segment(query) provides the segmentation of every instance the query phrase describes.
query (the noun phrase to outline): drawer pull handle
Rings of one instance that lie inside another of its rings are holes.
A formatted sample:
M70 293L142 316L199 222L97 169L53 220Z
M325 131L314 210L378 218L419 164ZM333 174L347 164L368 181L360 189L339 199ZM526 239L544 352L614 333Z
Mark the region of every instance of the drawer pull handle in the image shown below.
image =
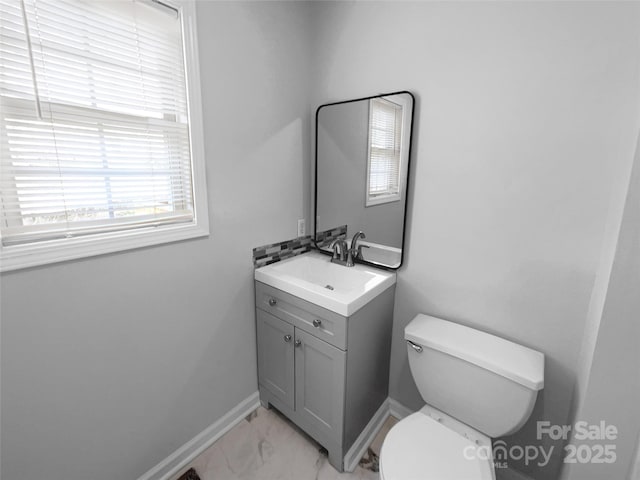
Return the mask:
M277 304L277 300L274 298L270 298L268 301L269 305L273 307L274 306Z
M292 336L288 334L284 336L284 341L286 342L290 342L292 340Z
M321 321L320 319L314 319L312 323L315 328L319 328L320 327L322 322Z
M298 339L299 340L296 340L294 344L296 348L297 347L300 347L302 345L302 341Z

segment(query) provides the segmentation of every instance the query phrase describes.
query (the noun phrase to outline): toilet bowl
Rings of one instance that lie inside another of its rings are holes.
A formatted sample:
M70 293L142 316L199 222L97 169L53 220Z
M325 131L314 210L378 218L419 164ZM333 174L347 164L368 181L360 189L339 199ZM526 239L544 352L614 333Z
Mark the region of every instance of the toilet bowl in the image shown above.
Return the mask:
M491 447L491 438L516 432L529 418L539 390L543 388L544 372L544 356L539 352L484 332L423 314L415 317L405 329L410 368L419 391L427 404L419 411L408 416L396 424L385 437L380 454L380 479L385 480L496 480Z
M387 435L383 444L380 457L380 480L495 480L494 470L491 455L491 440L481 433L430 407L426 406L418 412L411 414L393 427Z

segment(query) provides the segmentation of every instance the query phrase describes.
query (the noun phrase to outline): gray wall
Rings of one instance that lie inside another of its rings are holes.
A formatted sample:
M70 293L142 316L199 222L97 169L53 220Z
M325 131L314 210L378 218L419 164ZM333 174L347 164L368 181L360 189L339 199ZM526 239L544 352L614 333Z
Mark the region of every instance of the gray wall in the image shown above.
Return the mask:
M638 126L640 7L638 3L516 2L396 2L388 3L325 3L314 5L316 62L316 104L400 89L412 90L417 97L405 262L398 275L389 395L414 409L422 404L407 365L403 329L416 313L424 312L470 325L542 351L546 356L546 384L530 423L508 442L536 445L534 421L543 418L554 423L567 424L585 320L598 263L612 190L628 175ZM544 470L509 462L537 478L556 479L560 461L558 457ZM379 35L385 25L395 25L402 34ZM378 68L380 56L386 68Z
M303 217L309 207L308 192L310 125L312 114L308 101L309 75L308 9L305 4L199 2L197 7L211 236L206 238L10 273L2 275L1 296L2 312L2 479L12 480L134 480L257 390L251 247L296 236L296 219Z
M533 417L566 423L584 327L605 229L610 195L628 174L638 123L640 5L629 3L244 3L198 2L198 16L211 225L211 237L2 275L2 476L9 480L130 480L142 474L256 390L255 341L250 250L254 246L295 237L295 220L310 211L312 108L326 102L403 89L417 93L407 253L398 279L391 364L391 396L413 408L422 405L406 363L402 329L420 311L475 326L540 350L547 356L546 386ZM398 25L403 34L378 35L382 24ZM531 424L512 441L532 444ZM535 478L556 478L557 464L542 472L533 470ZM377 69L377 54L385 55L387 69Z
M318 141L318 203L317 207L318 219L318 231L323 231L347 224L349 237L361 230L365 232L367 241L398 248L402 248L402 241L406 187L402 190L401 199L397 201L365 207L369 122L369 100L323 107L319 114Z

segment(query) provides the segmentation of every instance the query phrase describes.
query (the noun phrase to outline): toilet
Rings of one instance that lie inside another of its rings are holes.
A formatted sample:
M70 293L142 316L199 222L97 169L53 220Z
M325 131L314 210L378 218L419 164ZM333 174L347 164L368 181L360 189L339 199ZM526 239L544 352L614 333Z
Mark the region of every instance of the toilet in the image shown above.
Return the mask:
M544 357L542 353L484 332L420 313L405 328L409 364L415 383L426 404L421 410L408 416L396 424L385 437L380 454L380 480L496 480L490 439L513 433L522 427L531 414L539 391L544 387Z

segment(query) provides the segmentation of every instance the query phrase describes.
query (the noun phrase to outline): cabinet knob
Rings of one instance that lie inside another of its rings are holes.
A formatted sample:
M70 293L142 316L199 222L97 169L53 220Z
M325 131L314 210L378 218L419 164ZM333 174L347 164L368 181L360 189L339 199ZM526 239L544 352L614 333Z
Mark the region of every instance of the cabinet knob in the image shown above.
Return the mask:
M271 306L275 306L277 304L277 300L274 298L270 298L268 301L269 305Z
M292 336L288 334L284 336L284 341L286 342L290 342L292 340Z
M302 343L302 341L298 339L298 340L295 341L295 347L300 347Z
M320 319L314 319L312 323L315 328L319 328L320 327L322 322L321 321Z

